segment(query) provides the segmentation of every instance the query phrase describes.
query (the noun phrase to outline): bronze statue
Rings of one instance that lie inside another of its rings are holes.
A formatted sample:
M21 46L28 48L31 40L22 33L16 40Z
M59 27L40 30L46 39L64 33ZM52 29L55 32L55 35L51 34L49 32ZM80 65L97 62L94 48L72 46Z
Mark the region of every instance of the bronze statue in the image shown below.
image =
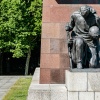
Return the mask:
M97 14L95 10L91 7L86 5L82 6L81 6L79 10L75 12L71 15L71 20L68 24L67 22L66 28L67 34L68 36L66 37L70 39L68 39L68 45L69 53L71 60L70 58L71 62L70 65L72 68L76 68L75 67L79 69L86 68L92 68L97 67L97 66L99 62L99 58L98 54L99 50L99 43L100 27L100 18ZM71 34L71 38L69 38L69 31Z

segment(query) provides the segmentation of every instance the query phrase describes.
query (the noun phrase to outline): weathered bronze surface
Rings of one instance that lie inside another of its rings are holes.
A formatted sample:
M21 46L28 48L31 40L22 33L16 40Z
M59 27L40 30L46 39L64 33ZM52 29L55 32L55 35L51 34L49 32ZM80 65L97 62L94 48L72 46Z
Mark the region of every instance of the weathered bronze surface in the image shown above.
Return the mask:
M82 6L81 6L79 10L74 12L71 16L71 18L70 22L66 24L66 28L65 28L67 32L68 48L70 59L70 67L72 68L76 68L80 69L85 68L96 68L98 66L99 62L99 44L100 28L100 18L97 14L95 10L91 7L86 5Z

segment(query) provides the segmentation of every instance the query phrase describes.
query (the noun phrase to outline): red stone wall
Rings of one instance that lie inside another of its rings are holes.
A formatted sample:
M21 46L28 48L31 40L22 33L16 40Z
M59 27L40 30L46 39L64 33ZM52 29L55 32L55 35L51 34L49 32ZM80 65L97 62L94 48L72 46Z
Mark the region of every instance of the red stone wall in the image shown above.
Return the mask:
M67 21L68 23L70 19L70 15L80 7L82 5L76 4L77 5L65 4L57 4L59 3L55 0L43 0L43 11L42 24L42 28L41 45L41 55L40 72L40 83L43 84L50 84L48 83L57 84L61 84L65 82L65 70L68 69L69 69L69 60L67 46L66 35L65 26ZM99 15L100 15L100 5L90 5L93 6L95 8Z

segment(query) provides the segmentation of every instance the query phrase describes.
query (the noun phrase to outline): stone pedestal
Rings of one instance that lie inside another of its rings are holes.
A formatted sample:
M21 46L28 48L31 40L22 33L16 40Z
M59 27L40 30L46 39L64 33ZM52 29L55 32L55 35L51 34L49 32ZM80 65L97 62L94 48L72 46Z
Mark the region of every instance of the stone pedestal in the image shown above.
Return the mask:
M39 84L39 69L36 69L35 73L32 80L30 87L29 87L27 100L100 100L100 72L71 72L67 70L65 73L66 73L65 78L66 76L66 83L64 84Z
M100 100L100 72L74 72L66 71L66 86L68 90L68 100L74 100L72 99L77 100Z
M35 71L35 75L34 73L31 84L28 91L28 95L27 100L67 100L67 90L65 86L65 84L39 84L39 76L40 72L39 74L40 69L37 68Z
M84 4L90 3L93 8L97 11L98 15L100 15L100 5L97 5L97 2L98 4L99 0L65 0L43 0L43 6L42 23L42 27L41 44L41 53L40 70L40 83L43 84L64 84L65 82L65 70L69 69L69 58L68 53L67 44L65 27L66 23L70 21L70 17L73 12L79 9L80 6L82 6L82 3L86 3ZM96 5L92 5L95 4L96 3Z

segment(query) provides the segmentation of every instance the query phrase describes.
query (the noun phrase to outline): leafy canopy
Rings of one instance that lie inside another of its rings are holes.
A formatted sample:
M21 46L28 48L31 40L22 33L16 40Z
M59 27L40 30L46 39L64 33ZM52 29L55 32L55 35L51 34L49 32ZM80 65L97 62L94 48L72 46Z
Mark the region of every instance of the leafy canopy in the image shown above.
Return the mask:
M42 0L1 0L0 3L0 49L4 51L5 52L11 52L13 53L13 57L17 57L18 58L24 56L26 52L27 53L29 48L33 49L36 44L37 46L37 37L40 36L41 30L41 25L42 9Z

